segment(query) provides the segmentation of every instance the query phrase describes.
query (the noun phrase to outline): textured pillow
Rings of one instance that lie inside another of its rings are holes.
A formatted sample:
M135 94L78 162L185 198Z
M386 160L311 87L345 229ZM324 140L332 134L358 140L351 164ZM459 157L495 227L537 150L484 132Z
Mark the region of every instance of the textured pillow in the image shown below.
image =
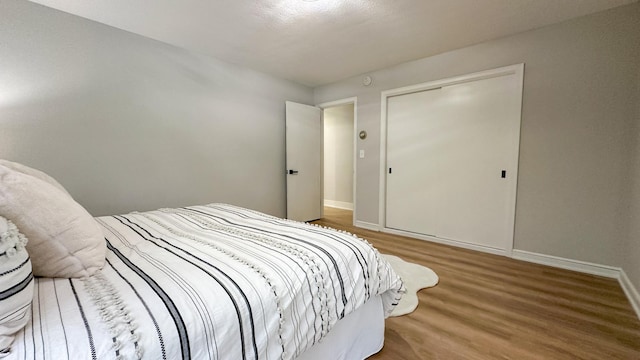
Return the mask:
M9 160L0 159L0 165L1 165L18 172L35 177L52 185L61 190L65 193L70 196L66 189L57 181L53 178L47 174L39 170L31 168L25 165L19 163L8 161Z
M104 266L106 252L106 244L101 230L93 217L81 206L70 197L54 186L35 177L21 173L0 165L0 215L12 221L29 240L27 250L30 254L34 275L39 276L68 278L89 276Z
M0 358L9 354L11 345L14 339L14 334L23 328L30 319L31 308L34 292L34 280L28 254L25 248L27 240L23 235L19 233L15 225L0 215Z

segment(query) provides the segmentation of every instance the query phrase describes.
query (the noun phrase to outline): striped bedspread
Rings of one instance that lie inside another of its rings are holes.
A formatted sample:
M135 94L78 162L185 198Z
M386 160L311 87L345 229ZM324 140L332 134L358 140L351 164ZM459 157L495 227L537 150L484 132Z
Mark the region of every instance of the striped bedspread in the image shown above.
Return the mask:
M365 241L349 234L302 223L285 220L230 205L212 204L96 218L103 228L108 250L106 266L96 275L85 279L36 278L32 320L17 336L9 359L292 359L322 339L340 319L349 314L375 295L381 294L386 315L390 313L403 291L403 284L386 261Z

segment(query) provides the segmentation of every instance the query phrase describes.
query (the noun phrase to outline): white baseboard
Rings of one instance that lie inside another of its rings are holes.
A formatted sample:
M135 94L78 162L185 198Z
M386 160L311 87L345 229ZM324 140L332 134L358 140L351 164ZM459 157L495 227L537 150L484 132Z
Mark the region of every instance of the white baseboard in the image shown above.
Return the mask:
M511 256L516 259L555 267L589 274L618 279L620 272L620 268L603 265L582 261L542 254L521 250L514 249Z
M622 268L588 262L521 250L513 249L511 253L512 258L539 264L610 278L617 279L639 319L640 319L640 294L628 277ZM464 248L506 256L510 256L506 251L450 240L385 228L380 228L378 224L371 223L360 221L356 221L354 226L375 231L381 231L393 234L407 236L423 240L431 241Z
M619 281L623 290L627 296L628 299L635 311L639 319L640 317L640 295L638 291L630 280L625 273L624 269L620 269Z
M324 206L342 209L347 210L352 210L354 209L354 205L350 202L346 202L331 200L324 199Z
M513 258L521 260L550 266L600 276L617 279L634 310L640 320L640 294L628 277L622 268L598 264L582 261L564 258L514 249L512 255Z
M432 242L453 246L477 251L499 255L505 256L509 256L508 250L500 249L458 241L449 239L441 238L433 236L410 232L388 228L385 228L380 231L392 234L399 235Z
M357 220L354 225L361 228L374 231L380 231L379 226L378 224L361 221Z

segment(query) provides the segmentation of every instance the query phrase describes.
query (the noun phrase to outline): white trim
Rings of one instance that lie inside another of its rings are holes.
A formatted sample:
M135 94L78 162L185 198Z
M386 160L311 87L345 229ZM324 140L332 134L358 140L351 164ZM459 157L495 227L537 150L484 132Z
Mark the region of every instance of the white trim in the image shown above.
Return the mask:
M618 279L620 272L620 268L588 262L549 255L514 249L511 256L516 259L559 268L595 275L611 278Z
M628 277L622 268L565 258L549 255L514 249L511 256L516 259L573 271L616 279L619 283L637 316L640 320L640 294Z
M640 295L638 291L630 280L625 273L624 269L620 269L619 276L618 281L619 279L620 284L628 299L636 313L637 316L640 320Z
M379 167L380 165L379 174L379 191L378 208L379 212L378 216L379 228L382 229L386 228L386 173L387 161L386 157L387 137L387 98L384 91L381 94L381 110L380 133L380 149L379 160L380 158Z
M357 101L357 97L348 97L350 98L346 98L328 102L321 103L316 105L318 107L322 109L344 105L354 103L354 105Z
M386 155L387 149L387 102L389 97L402 95L426 90L468 82L509 75L516 75L519 84L520 98L520 112L522 108L522 100L524 79L524 63L519 64L443 79L420 84L382 91L381 96L380 149L379 194L379 226L384 231L389 230L386 226L386 181L387 159ZM496 249L478 245L473 245L462 242L427 236L428 240L469 248L476 246L479 251L503 254L509 256L513 250L513 243L515 231L515 217L517 190L521 121L521 114L517 126L514 130L514 155L511 161L511 168L515 169L514 180L509 190L509 200L512 205L507 215L509 223L507 227L508 232L507 237L511 239L506 249ZM420 235L410 233L413 238Z
M358 220L353 224L357 227L373 231L379 232L380 230L378 224L361 221Z
M320 190L321 208L320 206L321 212L321 218L325 217L324 216L324 208L323 203L325 192L324 173L325 169L324 160L325 162L324 153L324 130L325 126L324 113L324 109L320 109L320 143L321 147L320 156L321 161L320 162Z
M316 106L322 109L324 114L324 109L331 107L340 106L342 105L353 104L354 108L353 119L354 136L353 141L353 198L351 208L350 210L353 210L353 216L352 223L355 224L357 217L356 188L357 182L357 140L358 132L357 109L357 97L352 97L328 102L321 103Z
M329 207L347 210L353 210L353 203L347 202L339 201L324 199L324 205L325 207Z
M469 243L450 239L441 238L433 236L411 232L394 229L390 228L382 228L380 231L391 234L409 237L421 240L433 242L448 245L472 250L504 256L509 256L510 254L507 250L494 248L486 246Z
M447 86L451 86L469 82L487 79L503 76L517 74L522 71L524 67L524 63L511 65L493 69L477 72L462 75L408 86L383 91L384 97L389 97L408 94Z

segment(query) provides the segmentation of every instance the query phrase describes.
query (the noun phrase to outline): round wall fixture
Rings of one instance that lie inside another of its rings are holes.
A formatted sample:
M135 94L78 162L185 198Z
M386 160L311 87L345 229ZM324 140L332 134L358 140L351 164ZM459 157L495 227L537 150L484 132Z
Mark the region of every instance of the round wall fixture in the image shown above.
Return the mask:
M367 136L367 132L363 130L359 132L359 138L362 140L366 139Z
M364 86L370 86L372 83L372 77L367 75L363 77L363 81L362 82Z

